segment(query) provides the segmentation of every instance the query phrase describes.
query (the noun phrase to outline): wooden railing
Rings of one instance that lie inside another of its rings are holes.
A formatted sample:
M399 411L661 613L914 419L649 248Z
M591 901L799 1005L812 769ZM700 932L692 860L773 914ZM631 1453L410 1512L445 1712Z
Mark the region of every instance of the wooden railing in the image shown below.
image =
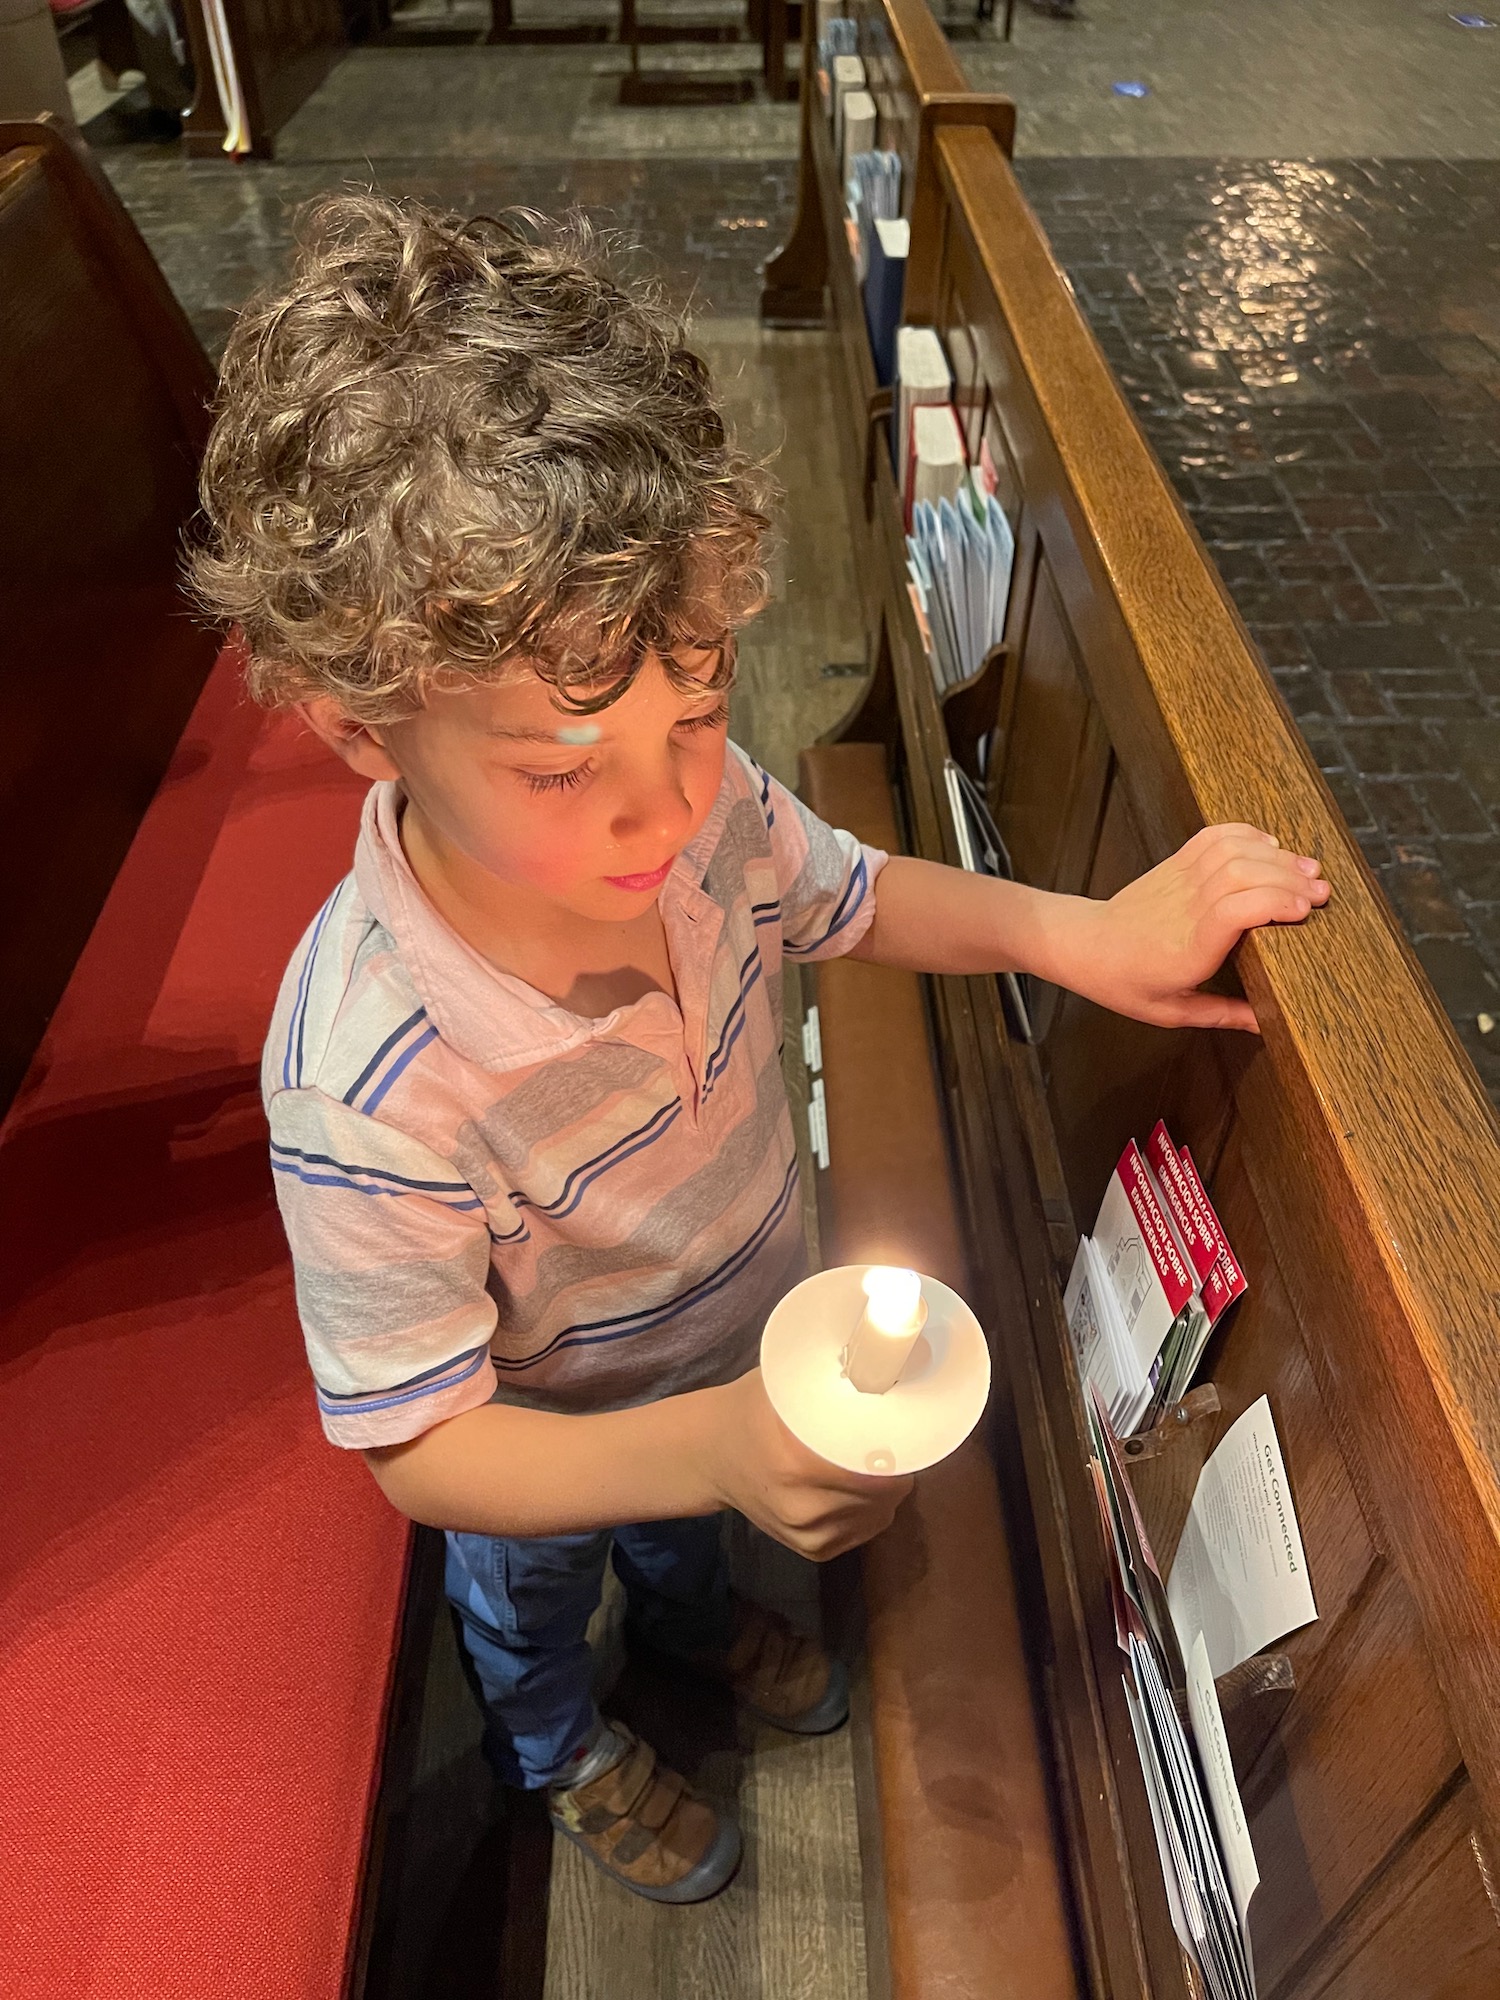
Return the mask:
M1036 1045L1012 1041L993 980L932 981L934 1031L984 1317L999 1358L995 1443L1016 1535L1034 1540L1036 1674L1050 1714L1087 1966L1100 1996L1178 1995L1192 1985L1169 1915L1122 1688L1077 1377L1061 1316L1059 1288L1124 1140L1163 1117L1201 1165L1252 1287L1205 1357L1222 1414L1190 1428L1211 1433L1268 1393L1285 1453L1321 1616L1282 1644L1274 1725L1242 1737L1243 1788L1263 1880L1252 1911L1260 1992L1274 2000L1341 1995L1464 1996L1500 1992L1500 1933L1493 1892L1500 1845L1500 1132L1479 1083L1119 389L1012 174L993 114L937 124L916 163L907 318L934 324L948 349L970 453L986 441L1017 536L1017 560L992 708L956 737L937 694L905 588L901 518L847 257L826 226L828 293L843 365L837 421L861 557L874 683L846 734L885 743L913 851L956 862L941 767L992 725L989 798L1023 879L1103 897L1211 821L1250 820L1324 862L1335 896L1303 926L1253 933L1233 965L1264 1029L1261 1038L1152 1030L1055 991L1038 995ZM912 102L923 102L932 37L911 6L879 8ZM836 222L838 193L814 104L808 151L817 199ZM893 142L910 145L900 78L889 84Z

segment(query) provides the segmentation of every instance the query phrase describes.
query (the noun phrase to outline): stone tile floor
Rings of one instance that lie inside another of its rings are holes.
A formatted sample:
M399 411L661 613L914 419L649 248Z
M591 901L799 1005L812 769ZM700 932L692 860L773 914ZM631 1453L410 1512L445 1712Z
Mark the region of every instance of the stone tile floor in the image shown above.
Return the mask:
M211 354L221 352L234 314L249 293L281 272L290 242L294 212L305 200L343 185L372 186L467 214L492 213L520 205L556 215L575 204L640 248L639 266L657 278L674 301L695 311L742 317L758 309L761 265L789 230L795 203L796 160L749 161L633 159L492 163L474 159L380 159L357 167L347 159L243 164L182 161L171 148L135 147L105 150L102 161Z
M1469 0L1259 0L1076 0L1076 19L1051 19L1019 0L1011 44L998 40L1000 23L954 43L974 87L1010 93L1018 105L1018 152L1048 155L1197 155L1221 158L1492 157L1500 150L1500 29L1464 29L1450 15L1468 11ZM1138 99L1114 94L1115 81L1144 82L1148 94ZM974 15L971 0L947 0L951 16ZM1475 2L1482 17L1500 11Z
M1491 1094L1500 1100L1500 1027L1483 1033L1480 1021L1500 1014L1500 161L1298 162L1027 158L1017 168L1112 365L1182 497Z
M439 158L532 163L655 158L759 162L796 161L799 131L797 105L757 99L743 105L624 107L618 100L620 80L629 67L628 52L618 46L369 47L352 50L277 136L277 162L365 161L374 151L382 163ZM643 66L654 72L759 77L760 46L670 45L644 50Z

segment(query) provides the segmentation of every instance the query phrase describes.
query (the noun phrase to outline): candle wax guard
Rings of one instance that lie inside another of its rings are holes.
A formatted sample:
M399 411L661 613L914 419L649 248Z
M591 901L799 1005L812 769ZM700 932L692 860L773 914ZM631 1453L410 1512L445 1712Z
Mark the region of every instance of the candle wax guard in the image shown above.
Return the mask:
M947 1457L974 1428L986 1403L990 1385L990 1358L981 1327L963 1298L939 1281L923 1275L920 1292L927 1309L927 1320L897 1383L883 1394L862 1393L844 1376L843 1354L867 1301L861 1284L870 1266L853 1264L819 1272L792 1289L769 1314L761 1344L762 1377L774 1410L799 1441L828 1461L850 1471L894 1475L918 1471Z

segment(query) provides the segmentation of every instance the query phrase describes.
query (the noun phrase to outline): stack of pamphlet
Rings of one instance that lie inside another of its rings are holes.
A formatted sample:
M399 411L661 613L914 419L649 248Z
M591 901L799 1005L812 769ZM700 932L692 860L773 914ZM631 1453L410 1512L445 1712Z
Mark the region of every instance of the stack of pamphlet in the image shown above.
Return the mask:
M1086 1393L1091 1469L1111 1562L1111 1592L1127 1707L1141 1762L1173 1928L1184 1948L1201 1969L1211 2000L1254 2000L1255 1990L1247 1917L1249 1898L1258 1879L1212 1674L1190 1671L1172 1621L1166 1591L1133 1495L1115 1434L1096 1394ZM1187 1696L1191 1729L1184 1726L1173 1692ZM1231 1871L1248 1884L1241 1904L1231 1883Z
M1014 538L1008 520L993 495L976 479L964 478L956 500L915 500L907 542L909 590L937 686L943 691L975 675L1003 633L1014 554ZM938 410L916 409L918 447L913 466L920 472L921 425L925 418L939 416Z
M828 71L833 57L844 54L855 55L858 51L858 26L852 18L830 15L823 2L819 0L820 26L818 44L819 67Z
M1082 1375L1096 1387L1116 1432L1123 1437L1152 1422L1187 1391L1212 1329L1247 1286L1189 1153L1179 1152L1159 1121L1143 1154L1133 1139L1127 1146L1107 1187L1092 1236L1081 1239L1064 1300Z
M1235 1773L1214 1680L1317 1615L1280 1447L1267 1399L1263 1396L1232 1425L1202 1470L1180 1546L1164 1585L1133 1491L1118 1438L1098 1391L1084 1391L1092 1476L1110 1558L1109 1582L1127 1706L1140 1758L1174 1931L1201 1972L1210 2000L1255 2000L1249 1910L1260 1876Z
M901 160L896 153L874 150L853 155L846 187L846 216L849 239L858 279L863 283L869 271L876 221L899 219L901 206ZM893 325L890 338L894 345L895 332Z

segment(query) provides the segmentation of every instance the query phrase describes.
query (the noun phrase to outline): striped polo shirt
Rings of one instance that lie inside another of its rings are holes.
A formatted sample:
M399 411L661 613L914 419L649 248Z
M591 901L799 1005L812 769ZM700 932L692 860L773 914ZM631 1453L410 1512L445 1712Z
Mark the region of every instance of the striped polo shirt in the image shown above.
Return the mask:
M754 1365L763 1318L799 1269L802 1245L795 1151L781 1065L783 955L807 961L846 953L869 927L883 854L824 824L733 744L718 797L701 830L677 858L658 897L678 998L656 991L597 1020L576 1015L480 956L437 914L408 867L399 839L400 786L378 782L367 797L353 869L311 923L284 976L262 1063L272 1168L295 1269L298 1305L326 1435L347 1448L393 1444L491 1398L569 1413L614 1408L731 1380Z

